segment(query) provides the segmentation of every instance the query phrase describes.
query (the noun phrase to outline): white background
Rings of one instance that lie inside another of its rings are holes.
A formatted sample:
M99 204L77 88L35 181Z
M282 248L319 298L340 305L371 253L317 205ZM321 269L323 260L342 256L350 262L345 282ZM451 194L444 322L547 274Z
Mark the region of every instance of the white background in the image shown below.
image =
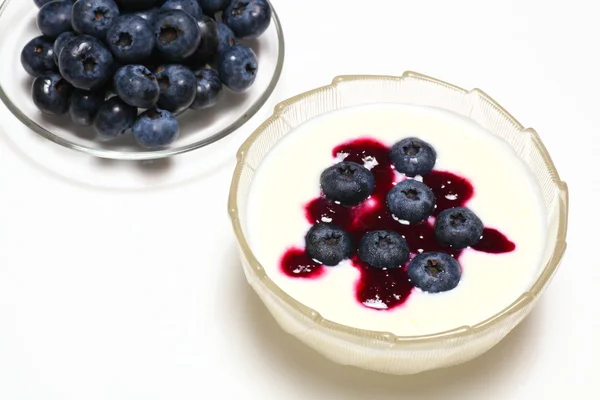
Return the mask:
M555 396L593 398L597 390L600 325L600 262L595 255L598 245L596 204L600 188L596 157L600 149L598 122L600 81L598 8L593 1L479 0L430 1L378 0L364 1L274 0L286 33L288 53L280 85L263 111L229 140L214 146L209 153L201 151L147 167L91 160L37 138L0 107L0 400L248 399L272 400L337 399L531 399ZM408 68L467 88L480 87L509 109L524 124L538 129L571 193L569 248L556 278L532 315L507 338L487 354L462 366L411 377L387 376L332 364L281 331L244 282L226 212L226 199L237 146L271 112L274 103L322 84L341 74L400 74ZM86 184L52 168L51 158L73 161L73 172L94 168ZM118 182L138 182L127 189Z

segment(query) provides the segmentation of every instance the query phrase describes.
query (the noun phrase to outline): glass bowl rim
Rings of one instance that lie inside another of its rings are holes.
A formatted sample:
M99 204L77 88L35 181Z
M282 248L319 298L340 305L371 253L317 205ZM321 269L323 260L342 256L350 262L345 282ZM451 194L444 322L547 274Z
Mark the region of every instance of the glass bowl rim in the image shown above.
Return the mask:
M134 152L95 148L73 142L47 129L31 119L17 106L11 100L0 83L0 99L11 113L25 126L46 139L63 147L85 153L98 158L131 161L144 161L161 159L199 149L221 140L234 132L241 127L250 119L257 114L273 93L283 71L285 55L285 39L280 19L271 1L267 0L272 7L272 22L275 28L278 41L278 52L275 70L271 79L265 90L256 101L250 106L246 112L226 127L206 138L187 145L157 150L149 150ZM17 0L0 0L0 20L9 3Z
M536 131L530 127L526 129L507 111L488 95L480 89L467 90L449 83L414 71L406 71L400 76L378 75L344 75L335 77L330 84L294 96L277 104L272 115L267 119L246 139L237 152L237 163L233 174L228 201L228 212L239 247L243 254L249 261L251 271L265 286L269 292L290 307L322 328L343 334L348 338L363 340L377 340L389 343L429 343L447 339L463 339L477 334L498 324L515 313L525 308L541 294L550 282L560 263L566 249L566 237L568 222L568 185L562 181L548 152ZM303 304L289 295L271 280L250 248L242 229L237 204L237 195L247 152L272 122L278 118L290 107L324 90L331 89L344 82L355 81L390 80L400 81L412 78L421 79L467 94L475 91L503 114L522 131L527 131L531 136L548 167L553 182L560 198L556 212L558 218L557 239L552 250L552 254L535 282L511 304L492 316L472 326L462 326L446 331L423 335L400 336L389 332L360 329L334 322L323 317L315 310Z

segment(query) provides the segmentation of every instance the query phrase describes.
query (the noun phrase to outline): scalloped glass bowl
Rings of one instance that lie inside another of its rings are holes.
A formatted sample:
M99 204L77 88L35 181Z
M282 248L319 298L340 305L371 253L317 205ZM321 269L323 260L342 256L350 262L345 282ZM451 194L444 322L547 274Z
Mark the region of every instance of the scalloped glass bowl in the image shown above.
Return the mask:
M17 118L30 129L53 142L68 148L84 152L97 157L125 160L152 160L183 153L206 146L228 135L240 127L262 107L274 90L282 71L285 51L283 31L278 17L274 8L271 25L263 35L256 40L246 43L255 50L259 59L259 72L254 85L244 93L234 93L227 91L218 105L208 110L184 112L179 118L181 133L176 142L168 148L156 150L148 150L136 145L131 135L125 135L114 142L104 143L96 140L91 129L77 127L71 124L68 116L58 118L44 115L33 104L30 93L32 78L27 75L20 64L20 53L25 44L32 38L41 34L36 25L35 17L38 9L32 0L0 0L0 60L4 61L0 66L0 98Z
M525 128L491 98L479 89L469 91L427 76L407 71L401 77L383 76L341 76L334 79L332 84L301 94L277 105L274 114L257 129L239 149L229 199L229 212L239 247L244 271L249 282L281 327L332 361L385 373L404 375L460 364L479 356L494 346L528 315L551 280L565 251L568 208L568 186L561 180L538 134L531 128ZM424 336L399 337L387 332L361 330L329 321L285 293L269 278L249 247L246 237L246 203L254 172L270 149L285 135L299 125L314 117L337 109L369 103L402 103L438 107L467 117L508 142L529 167L540 185L546 209L548 226L547 246L541 270L534 284L507 308L473 326L462 326L452 330Z

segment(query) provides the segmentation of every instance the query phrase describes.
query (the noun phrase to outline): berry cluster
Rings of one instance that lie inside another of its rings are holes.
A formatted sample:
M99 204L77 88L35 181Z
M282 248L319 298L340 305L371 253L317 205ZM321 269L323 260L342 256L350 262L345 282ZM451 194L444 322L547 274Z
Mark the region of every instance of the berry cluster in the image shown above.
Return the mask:
M251 39L260 36L269 26L272 13L268 0L33 0L38 7L37 25L42 34L26 44L21 53L21 62L27 73L35 78L32 87L33 102L43 113L54 115L69 114L73 123L82 126L92 126L101 140L114 139L131 129L137 142L146 148L159 148L170 144L180 135L176 115L188 109L198 110L212 107L220 100L224 86L234 92L244 91L254 83L258 70L258 59L251 48L238 44L238 40Z
M416 249L410 249L407 240L399 233L393 230L369 230L355 243L351 234L336 224L329 222L319 222L311 227L305 237L306 251L311 258L326 266L335 266L343 260L352 258L356 253L360 261L372 268L385 270L401 268L408 262L407 273L413 285L424 291L433 293L451 290L457 286L461 278L461 268L458 261L447 252L433 251L419 253ZM420 139L411 137L402 140L390 148L389 158L395 169L407 177L389 190L385 199L386 207L399 224L410 225L428 224L436 209L436 197L433 191L419 178L430 174L435 166L437 155L433 147ZM343 207L353 207L362 206L374 192L376 179L368 167L352 161L341 161L322 172L320 182L322 193L326 199ZM442 247L457 250L476 245L481 239L484 231L483 222L469 209L464 207L447 208L436 215L433 227L435 239ZM418 254L409 262L410 253Z

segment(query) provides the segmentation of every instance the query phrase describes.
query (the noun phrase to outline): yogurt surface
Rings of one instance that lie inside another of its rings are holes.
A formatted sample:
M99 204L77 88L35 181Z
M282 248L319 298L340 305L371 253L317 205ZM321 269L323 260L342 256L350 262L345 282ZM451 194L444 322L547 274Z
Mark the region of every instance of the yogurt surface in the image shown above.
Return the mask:
M389 332L403 336L431 334L481 322L514 302L530 285L539 273L545 244L546 217L540 190L532 174L507 143L468 119L444 110L426 107L392 104L375 104L344 109L318 117L296 128L277 143L258 167L249 192L246 229L251 248L268 275L282 290L331 321L358 328ZM355 300L355 286L361 273L348 261L327 269L326 274L318 279L293 279L280 271L280 259L289 247L304 247L304 236L310 227L304 213L305 204L320 194L319 179L322 171L338 161L330 154L333 148L352 139L373 138L390 146L408 136L415 136L430 143L437 152L436 170L448 171L468 179L474 187L474 195L467 206L477 214L486 226L500 231L517 245L514 251L502 254L492 254L466 249L459 259L463 271L461 281L454 290L431 295L414 288L406 303L391 310L380 310L366 307Z

